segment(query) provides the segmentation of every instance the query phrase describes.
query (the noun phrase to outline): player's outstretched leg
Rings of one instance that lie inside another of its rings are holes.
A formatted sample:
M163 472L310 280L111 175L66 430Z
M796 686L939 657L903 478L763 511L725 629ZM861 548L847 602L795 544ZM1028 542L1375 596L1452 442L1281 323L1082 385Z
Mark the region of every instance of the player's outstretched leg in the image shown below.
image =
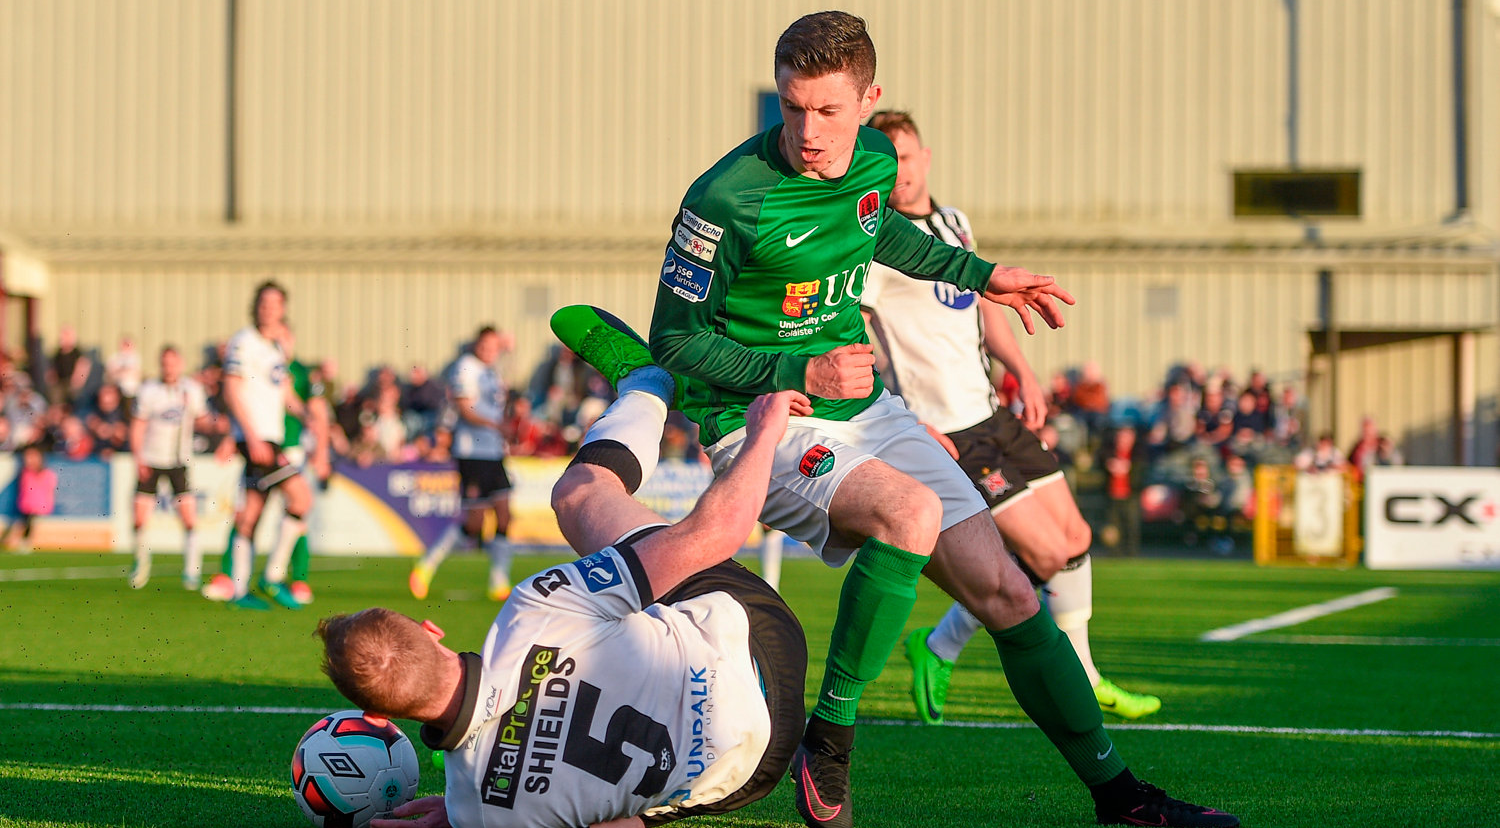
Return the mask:
M604 310L589 305L572 305L560 309L551 316L551 328L559 340L595 369L623 394L621 383L629 374L631 383L642 387L647 384L664 387L669 407L677 407L675 395L680 389L680 383L675 382L669 373L656 366L644 339L618 318ZM659 395L656 388L645 388Z

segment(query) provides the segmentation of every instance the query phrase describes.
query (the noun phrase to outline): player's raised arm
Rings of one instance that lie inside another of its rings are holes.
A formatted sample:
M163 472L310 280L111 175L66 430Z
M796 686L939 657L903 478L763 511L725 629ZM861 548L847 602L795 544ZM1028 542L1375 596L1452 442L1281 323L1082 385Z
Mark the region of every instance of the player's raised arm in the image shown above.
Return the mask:
M808 416L812 411L809 399L798 391L784 391L755 398L746 413L747 435L744 446L725 472L719 475L699 499L691 513L680 522L639 542L635 548L655 594L665 594L692 574L731 558L741 547L757 521L765 501L776 447L786 430L789 415Z
M1075 304L1075 299L1050 276L1035 274L1023 268L1016 267L996 266L983 293L985 298L1012 308L1020 318L1028 334L1036 333L1029 313L1033 310L1053 329L1062 327L1064 323L1059 303Z

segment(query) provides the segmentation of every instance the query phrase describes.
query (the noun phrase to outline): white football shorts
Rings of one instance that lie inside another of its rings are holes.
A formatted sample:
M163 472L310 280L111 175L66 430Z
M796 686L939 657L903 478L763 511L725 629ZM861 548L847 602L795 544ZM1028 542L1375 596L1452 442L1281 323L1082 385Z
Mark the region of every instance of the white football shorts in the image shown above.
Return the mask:
M987 510L986 503L967 476L899 398L883 392L871 406L851 420L843 421L791 416L786 435L778 445L767 499L760 521L810 546L830 566L841 567L858 548L848 546L850 539L831 532L828 511L836 490L855 467L877 458L934 490L943 504L942 530ZM706 449L716 475L723 472L738 452L746 435L743 427L728 434Z

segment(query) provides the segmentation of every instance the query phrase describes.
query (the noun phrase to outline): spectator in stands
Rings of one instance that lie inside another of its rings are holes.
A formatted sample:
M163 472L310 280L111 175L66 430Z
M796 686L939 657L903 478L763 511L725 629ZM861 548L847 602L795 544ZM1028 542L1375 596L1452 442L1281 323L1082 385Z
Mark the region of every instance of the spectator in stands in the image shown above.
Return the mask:
M1137 434L1134 427L1127 424L1117 429L1103 441L1098 466L1106 473L1105 492L1107 500L1106 529L1100 534L1105 543L1127 555L1138 555L1140 544L1140 513L1139 494L1146 469L1144 454L1137 442Z
M60 405L60 420L53 441L53 452L59 454L71 461L81 461L90 457L94 449L94 440L81 418Z
M94 444L94 451L102 458L107 459L117 452L128 452L130 423L123 406L122 394L116 386L106 383L98 391L94 407L85 417L84 422Z
M1165 428L1162 434L1163 446L1168 451L1188 445L1193 441L1197 432L1198 422L1197 407L1193 404L1188 385L1180 383L1175 383L1167 387L1165 396L1153 421L1153 425L1160 425Z
M1245 390L1253 394L1256 400L1256 411L1262 414L1269 423L1274 401L1269 381L1263 371L1252 368Z
M1226 458L1224 477L1220 484L1220 512L1230 519L1247 519L1254 516L1254 480L1248 464L1244 458L1237 455L1230 455Z
M1183 487L1183 509L1187 531L1185 539L1189 545L1195 545L1200 533L1212 529L1214 517L1219 515L1222 496L1219 484L1212 476L1212 469L1208 460L1201 457L1195 457L1191 462L1190 475Z
M1264 434L1270 432L1272 424L1269 409L1264 410L1260 409L1260 399L1252 389L1247 388L1237 396L1232 421L1232 431L1237 434L1242 430L1247 429L1257 434Z
M122 336L115 352L105 363L104 384L115 386L123 402L123 407L127 410L131 408L139 390L142 380L142 366L140 356L131 337Z
M507 397L507 407L501 430L507 445L507 455L512 456L535 456L546 439L549 424L533 418L530 399L525 395L517 391L509 391Z
M1089 361L1083 364L1079 379L1072 392L1072 400L1075 413L1094 437L1101 435L1109 423L1110 399L1107 384L1097 363Z
M363 409L363 402L360 397L358 388L351 385L343 388L342 397L334 407L334 417L339 429L345 436L346 441L352 444L359 436L361 429L360 419Z
M1301 403L1295 389L1289 385L1283 387L1280 401L1272 410L1272 438L1279 445L1295 449L1301 445L1304 418Z
M1233 434L1233 422L1234 412L1226 407L1221 377L1214 377L1203 391L1201 405L1196 415L1195 434L1198 442L1210 447L1217 448L1223 445Z
M407 384L402 395L401 406L408 415L416 418L421 423L415 433L425 433L434 427L446 402L446 391L442 384L432 378L424 365L414 363L409 370Z
M1325 432L1318 436L1315 445L1305 449L1297 455L1294 464L1300 471L1313 473L1340 472L1346 467L1344 456L1340 453L1335 444L1331 433Z
M1372 458L1371 466L1401 466L1405 465L1404 455L1388 434L1379 434L1377 448Z
M372 415L375 432L374 436L380 447L382 457L387 460L393 460L400 457L408 437L406 425L400 407L401 389L395 383L379 386L376 398L368 409Z
M13 371L0 380L0 388L5 389L4 417L10 424L13 442L17 445L26 445L43 440L48 406L43 396L34 389L27 374L23 372Z
M49 399L53 402L60 402L75 406L89 402L86 392L94 362L78 345L76 331L71 325L64 325L59 329L58 346L52 356L47 374Z
M528 393L534 411L544 418L561 425L569 420L586 393L588 368L572 351L561 345L554 345L547 358L533 373L528 386ZM568 412L569 416L565 417L562 412Z
M1072 398L1072 384L1065 372L1058 371L1053 373L1049 379L1048 396L1048 419L1054 418L1071 410L1073 405Z
M1361 420L1359 437L1351 447L1347 455L1348 463L1356 480L1362 480L1366 468L1371 464L1371 460L1378 448L1379 432L1373 417L1366 415Z
M17 483L17 519L11 523L0 537L0 546L21 553L29 553L34 518L49 515L54 511L57 486L57 473L46 466L44 453L38 446L32 445L25 448L22 453L22 466Z

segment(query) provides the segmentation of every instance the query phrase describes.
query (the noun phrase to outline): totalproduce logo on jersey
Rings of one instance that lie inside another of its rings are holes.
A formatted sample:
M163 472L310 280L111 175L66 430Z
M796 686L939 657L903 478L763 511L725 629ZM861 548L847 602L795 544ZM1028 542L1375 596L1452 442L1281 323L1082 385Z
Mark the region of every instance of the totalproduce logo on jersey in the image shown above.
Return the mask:
M821 279L807 282L786 284L786 295L782 306L783 314L795 318L802 318L814 314L820 306L819 300Z
M857 215L860 226L870 236L875 236L879 225L880 197L878 190L871 190L860 197L857 203Z
M808 450L799 461L798 468L800 474L809 479L818 478L832 470L835 464L835 453L826 446L820 444Z
M544 683L555 668L558 652L557 648L533 646L522 663L515 703L508 712L502 714L481 787L483 803L512 810L522 782L524 759L533 734L533 723L538 715Z
M949 308L956 310L965 310L973 306L977 298L977 294L972 291L963 290L956 286L946 282L933 282L933 289L935 297L940 303Z

